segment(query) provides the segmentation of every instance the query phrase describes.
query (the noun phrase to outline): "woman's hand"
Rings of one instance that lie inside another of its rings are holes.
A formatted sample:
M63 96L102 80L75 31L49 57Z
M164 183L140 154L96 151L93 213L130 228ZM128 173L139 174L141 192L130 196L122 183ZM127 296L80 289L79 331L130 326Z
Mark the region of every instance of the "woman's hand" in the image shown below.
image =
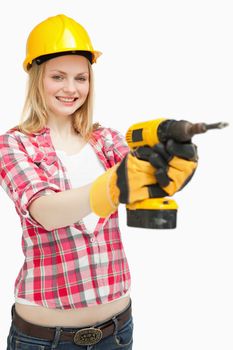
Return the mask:
M157 182L155 186L150 187L150 197L163 197L167 195L172 195L183 188L191 179L196 169L198 158L196 145L192 143L179 143L169 139L166 144L158 144L152 148L147 146L138 148L135 152L135 155L140 159L149 161L155 168L155 175Z
M148 146L140 147L133 151L128 153L122 161L107 171L102 175L92 184L90 192L90 203L92 211L102 217L106 217L117 210L119 203L131 204L135 202L150 198L154 198L163 197L167 195L172 195L186 185L190 180L197 166L197 151L196 146L191 143L182 144L169 140L165 145L159 144L152 148Z

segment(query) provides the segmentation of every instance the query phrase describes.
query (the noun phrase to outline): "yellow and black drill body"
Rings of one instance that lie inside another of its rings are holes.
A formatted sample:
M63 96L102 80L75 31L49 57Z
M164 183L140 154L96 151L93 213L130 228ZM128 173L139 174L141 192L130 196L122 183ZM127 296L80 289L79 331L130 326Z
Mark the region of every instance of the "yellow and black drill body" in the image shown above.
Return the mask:
M199 123L193 124L184 120L177 121L172 119L164 119L162 118L134 124L129 128L126 134L126 140L131 150L135 150L137 147L146 146L152 147L159 143L165 143L170 139L182 143L191 141L192 137L196 134L203 133L210 129L220 129L228 125L227 123L217 123L211 124ZM177 220L177 203L169 197L165 197L161 198L153 198L126 205L127 213L127 225L129 226L136 227L162 229L169 229L176 228Z

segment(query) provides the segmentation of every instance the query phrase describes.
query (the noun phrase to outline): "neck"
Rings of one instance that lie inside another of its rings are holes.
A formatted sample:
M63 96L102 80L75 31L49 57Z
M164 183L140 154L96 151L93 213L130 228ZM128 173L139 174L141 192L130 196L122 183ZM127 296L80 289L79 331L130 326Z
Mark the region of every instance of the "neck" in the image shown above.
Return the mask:
M77 133L72 124L72 117L67 117L63 119L55 118L49 118L47 125L49 127L52 134L58 136L58 137L67 138L73 135L77 135Z

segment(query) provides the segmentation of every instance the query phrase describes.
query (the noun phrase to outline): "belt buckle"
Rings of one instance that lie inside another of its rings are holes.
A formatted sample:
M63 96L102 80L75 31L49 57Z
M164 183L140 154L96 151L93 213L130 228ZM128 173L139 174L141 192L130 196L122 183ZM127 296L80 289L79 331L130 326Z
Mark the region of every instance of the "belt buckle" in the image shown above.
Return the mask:
M100 329L91 327L92 328L84 328L80 330L77 331L74 336L74 343L77 345L83 346L88 345L94 345L98 343L102 338L102 332Z

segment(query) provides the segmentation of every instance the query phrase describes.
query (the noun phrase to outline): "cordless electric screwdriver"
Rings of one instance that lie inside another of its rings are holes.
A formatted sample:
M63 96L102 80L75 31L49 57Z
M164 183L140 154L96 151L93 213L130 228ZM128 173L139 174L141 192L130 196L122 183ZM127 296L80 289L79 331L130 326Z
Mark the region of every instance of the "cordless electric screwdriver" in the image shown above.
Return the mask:
M165 144L169 139L182 143L191 141L192 137L196 134L200 134L212 129L220 129L227 126L228 123L221 122L212 124L198 123L194 124L184 120L177 121L170 119L157 119L135 124L129 128L126 134L126 140L130 148L134 151L137 147L144 146L150 146L152 147L159 143ZM171 229L176 227L177 219L177 203L172 199L168 197L161 198L153 198L126 205L127 213L127 226L137 227L163 229Z

